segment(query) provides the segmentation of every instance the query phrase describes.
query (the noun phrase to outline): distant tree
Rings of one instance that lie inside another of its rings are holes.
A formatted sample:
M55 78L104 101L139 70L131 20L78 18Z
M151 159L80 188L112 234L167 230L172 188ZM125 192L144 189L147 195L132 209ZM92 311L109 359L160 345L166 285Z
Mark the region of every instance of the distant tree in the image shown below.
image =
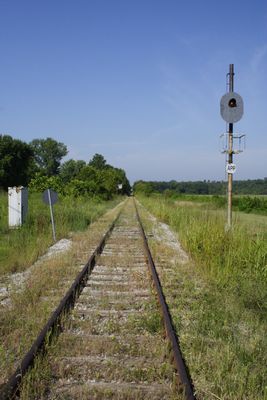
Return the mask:
M78 179L73 179L68 183L64 189L66 194L72 196L77 197L86 195L88 197L95 197L97 194L97 185L95 181L85 181Z
M68 183L71 180L77 177L81 171L86 165L86 162L82 160L76 160L70 159L63 163L60 168L60 176L62 180L64 183Z
M108 166L104 157L100 154L96 153L93 157L89 162L89 164L90 166L100 170L107 168Z
M114 169L116 176L116 191L122 194L130 195L131 191L131 186L129 181L126 176L126 174L124 170L119 168L114 168ZM119 190L119 185L122 185L122 188L120 189Z
M59 169L61 160L68 153L66 145L51 138L47 138L45 139L34 139L30 144L33 150L34 154L35 161L40 171L49 176L55 175L59 173Z
M30 179L33 172L33 158L34 154L32 148L26 143L18 139L14 139L8 135L0 135L0 186L5 189L9 186L27 185Z
M152 182L146 182L141 180L136 182L135 182L133 187L134 193L141 193L145 195L150 196L153 192L154 189L153 186Z
M118 185L120 182L120 178L115 168L109 168L105 170L98 170L97 173L97 179L99 194L100 194L106 199L111 199L113 195L118 193Z
M226 183L223 181L208 181L190 181L189 182L183 181L182 182L172 181L168 182L152 181L147 182L143 181L139 181L135 182L133 187L135 192L139 192L148 193L152 191L156 192L163 193L167 190L171 190L175 193L180 194L187 194L210 195L225 195L226 189ZM260 195L267 195L267 179L256 179L254 180L249 180L237 181L236 179L233 189L233 194L247 195L251 194Z

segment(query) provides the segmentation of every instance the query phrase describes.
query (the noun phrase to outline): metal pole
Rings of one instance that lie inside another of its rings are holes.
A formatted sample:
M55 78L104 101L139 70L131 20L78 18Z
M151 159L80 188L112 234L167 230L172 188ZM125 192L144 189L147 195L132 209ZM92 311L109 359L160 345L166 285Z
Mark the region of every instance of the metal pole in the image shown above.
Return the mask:
M50 212L52 227L53 238L54 242L56 242L55 225L54 223L53 210L51 199L50 189L48 189L48 198L49 202Z
M231 230L232 224L232 194L233 178L233 174L229 173L228 173L228 201L227 222L227 228ZM234 163L233 162L233 123L229 123L228 134L228 164ZM234 90L234 64L230 64L229 67L229 92L233 92Z

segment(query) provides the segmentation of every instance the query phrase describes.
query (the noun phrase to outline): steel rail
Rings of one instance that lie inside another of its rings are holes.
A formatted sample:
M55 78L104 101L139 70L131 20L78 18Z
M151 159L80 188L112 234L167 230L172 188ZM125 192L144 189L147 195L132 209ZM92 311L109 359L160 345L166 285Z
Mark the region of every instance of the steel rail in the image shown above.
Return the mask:
M35 357L40 353L45 351L45 347L55 333L59 334L61 329L60 324L60 318L73 307L76 300L85 286L89 276L93 269L96 261L96 257L102 252L104 246L120 216L122 211L122 208L104 235L99 244L83 268L77 276L75 280L57 307L51 315L48 321L40 332L29 350L21 361L19 366L9 379L7 383L2 385L0 389L0 400L11 400L15 398L19 395L19 386L23 377L29 369L34 363Z
M177 377L177 381L179 389L184 393L186 400L196 400L194 393L194 389L192 381L187 367L182 355L179 344L179 340L176 334L173 324L171 315L168 308L157 271L149 248L147 239L145 233L138 210L137 205L134 198L134 203L138 222L139 222L140 231L143 239L144 248L148 263L149 268L153 281L156 290L157 296L160 306L166 332L172 347L173 355L173 360L175 368L178 374Z

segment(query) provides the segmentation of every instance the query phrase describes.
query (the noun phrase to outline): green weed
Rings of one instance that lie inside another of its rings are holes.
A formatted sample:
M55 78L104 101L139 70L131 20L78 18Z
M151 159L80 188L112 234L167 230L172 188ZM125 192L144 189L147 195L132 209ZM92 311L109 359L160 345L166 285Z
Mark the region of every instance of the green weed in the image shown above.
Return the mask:
M211 206L187 205L182 204L173 199L167 199L162 196L148 197L140 197L139 199L145 207L164 222L168 223L179 235L180 241L191 257L192 262L184 265L177 263L174 267L171 278L164 274L163 284L172 312L173 320L179 336L183 352L197 391L198 398L207 400L215 398L237 400L258 400L267 399L267 381L265 372L267 360L267 243L266 239L267 225L263 225L259 230L258 219L249 214L243 221L243 215L234 216L234 226L231 232L225 232L225 214ZM168 296L168 288L172 284L172 291L177 293L176 297ZM153 248L153 254L158 253L156 244ZM176 272L177 280L172 276Z
M43 254L46 250L53 242L51 228L49 207L42 202L41 194L30 193L29 198L29 212L25 223L21 228L8 230L8 222L7 193L0 193L0 275L22 271L32 264L39 256ZM56 228L56 236L58 240L64 237L69 237L71 232L80 231L85 230L88 226L108 209L118 203L118 199L111 201L104 201L85 198L80 198L64 197L58 201L54 206L54 216Z

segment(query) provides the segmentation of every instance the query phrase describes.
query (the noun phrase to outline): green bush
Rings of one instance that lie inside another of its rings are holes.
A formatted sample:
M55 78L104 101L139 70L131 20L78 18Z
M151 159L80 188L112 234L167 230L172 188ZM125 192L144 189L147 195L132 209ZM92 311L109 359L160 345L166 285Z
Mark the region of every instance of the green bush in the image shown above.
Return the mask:
M36 173L35 177L30 181L29 185L29 189L36 192L42 192L49 188L54 190L59 193L64 193L64 187L63 183L61 179L58 175L56 176L48 176L44 175L41 173Z
M267 199L265 198L246 196L242 197L238 197L233 199L233 204L239 211L248 212L246 213L256 212L260 212L264 214L266 213L267 215Z
M216 195L212 196L212 201L216 207L221 208L225 206L227 202L226 198L225 196L221 196Z

